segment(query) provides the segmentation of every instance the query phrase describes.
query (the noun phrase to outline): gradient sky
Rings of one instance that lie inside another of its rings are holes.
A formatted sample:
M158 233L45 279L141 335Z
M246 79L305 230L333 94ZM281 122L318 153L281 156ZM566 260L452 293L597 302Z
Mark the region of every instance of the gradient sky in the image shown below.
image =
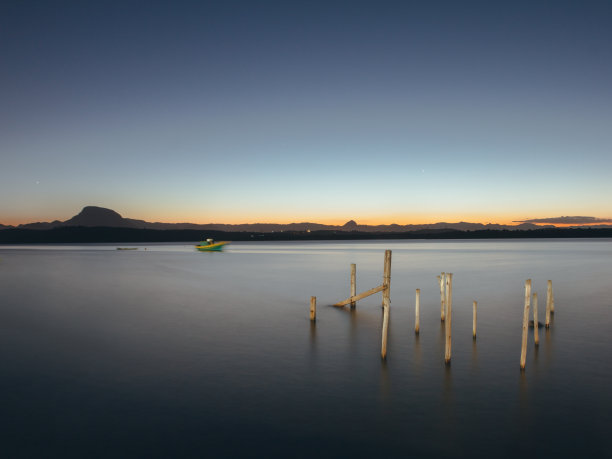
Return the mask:
M452 1L390 2L330 1L58 2L5 0L0 5L0 223L12 224L70 218L87 204L111 208L127 217L166 222L226 223L315 221L325 223L421 223L441 221L497 222L574 215L612 218L612 1Z

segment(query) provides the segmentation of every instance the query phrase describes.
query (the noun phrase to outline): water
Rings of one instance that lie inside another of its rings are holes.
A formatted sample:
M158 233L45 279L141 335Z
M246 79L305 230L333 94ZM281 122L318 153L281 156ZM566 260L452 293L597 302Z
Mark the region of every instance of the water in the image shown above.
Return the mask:
M612 380L612 240L295 242L233 243L224 253L199 253L188 244L132 245L137 251L116 251L117 245L0 246L0 366L2 457L401 457L499 457L568 455L602 457L608 453L604 440L612 426L610 384ZM391 312L387 363L380 362L381 294L361 300L354 311L328 306L349 296L349 263L357 263L357 292L381 284L384 249L392 249ZM536 349L530 332L526 372L519 372L524 282L533 278L533 291L539 294L540 321L544 321L546 280L553 279L556 309L551 330L540 329L540 346ZM440 299L436 274L453 271L453 354L450 369L444 365L444 336L440 321ZM421 288L421 334L414 335L414 289ZM478 339L472 341L472 300L478 300ZM309 323L309 296L318 298L317 325Z

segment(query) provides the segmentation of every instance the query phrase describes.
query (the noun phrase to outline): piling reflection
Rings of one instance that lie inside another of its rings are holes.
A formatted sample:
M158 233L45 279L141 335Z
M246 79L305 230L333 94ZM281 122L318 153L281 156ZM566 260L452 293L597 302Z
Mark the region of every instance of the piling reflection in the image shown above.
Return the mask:
M550 364L552 356L552 335L551 330L550 328L546 328L544 333L545 351L545 358L547 366Z
M518 403L519 415L519 419L525 419L528 414L529 405L528 394L528 385L526 371L522 370L519 373Z
M452 372L450 364L444 364L444 375L443 394L445 402L449 403L453 401Z
M438 336L438 346L442 352L444 351L445 347L445 323L441 321Z
M540 362L539 354L540 354L539 346L535 346L534 353L532 369L530 376L530 380L531 382L532 388L538 387L540 381L542 377L547 371L547 366L545 361Z
M380 390L381 400L385 402L389 400L390 396L390 381L388 369L388 364L386 360L381 360L380 379Z
M360 318L359 314L355 308L344 308L349 317L348 334L348 338L349 346L352 352L358 350L359 346L359 326L358 322Z
M420 339L419 334L415 334L414 346L413 351L413 357L415 372L416 370L419 374L421 372L422 366L422 353Z
M315 349L316 339L316 322L312 321L310 323L310 336L311 350L313 350Z
M350 325L350 336L352 342L357 337L358 325L358 314L356 309L351 307L348 311L350 319L349 323Z
M316 362L317 356L317 331L316 322L312 321L310 323L310 330L309 334L310 342L310 351L309 353L310 363L312 366Z
M442 402L444 425L444 431L448 432L448 434L452 436L452 432L449 431L455 426L454 417L454 400L452 374L450 364L442 363L443 368Z

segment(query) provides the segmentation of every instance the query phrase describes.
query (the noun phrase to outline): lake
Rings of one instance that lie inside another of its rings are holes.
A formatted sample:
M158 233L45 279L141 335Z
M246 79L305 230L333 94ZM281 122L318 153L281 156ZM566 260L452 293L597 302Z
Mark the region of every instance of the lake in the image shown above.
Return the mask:
M306 457L548 457L552 456L601 457L609 454L608 437L612 423L612 240L520 240L475 241L235 242L220 253L200 253L188 244L122 244L0 246L0 387L2 391L2 457ZM384 249L392 250L391 307L387 361L381 361L381 293L359 301L355 310L330 306L349 296L350 263L357 263L357 293L382 284ZM519 370L525 280L530 278L539 297L539 321L544 322L547 280L554 282L555 312L550 330L540 329L540 346L535 348L531 328L525 372ZM444 331L440 319L440 293L436 275L453 272L453 342L451 366L444 365ZM414 333L414 305L416 288L421 289L420 335ZM472 300L478 301L478 337L472 340ZM317 322L309 322L309 297L317 296ZM117 251L116 247L135 247L139 250Z

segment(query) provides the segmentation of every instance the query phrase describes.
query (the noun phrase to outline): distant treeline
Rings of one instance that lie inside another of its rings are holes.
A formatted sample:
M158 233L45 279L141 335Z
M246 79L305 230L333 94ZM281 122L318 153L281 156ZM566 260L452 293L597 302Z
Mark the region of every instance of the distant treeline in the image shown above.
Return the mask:
M46 230L12 229L0 230L0 243L9 244L32 243L113 243L136 242L193 242L208 238L233 241L316 240L360 240L383 239L487 239L502 238L506 239L527 238L605 238L612 237L612 228L552 228L532 230L481 230L471 231L449 230L423 230L397 233L387 232L383 233L335 231L288 232L255 233L249 232L235 232L188 230L163 230L101 227L63 227Z

